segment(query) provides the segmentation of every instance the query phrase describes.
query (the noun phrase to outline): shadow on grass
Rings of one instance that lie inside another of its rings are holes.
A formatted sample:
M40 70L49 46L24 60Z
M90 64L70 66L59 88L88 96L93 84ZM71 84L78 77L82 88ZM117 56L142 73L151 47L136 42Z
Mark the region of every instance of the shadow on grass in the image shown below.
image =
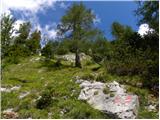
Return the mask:
M63 61L59 60L55 61L51 60L44 60L46 61L42 61L40 66L37 67L40 68L46 67L48 71L55 70L59 70L67 68L73 68L75 67L71 64L65 64L61 62Z
M32 83L32 81L30 80L28 80L17 78L14 77L12 78L13 77L9 78L10 80L17 81L23 83Z

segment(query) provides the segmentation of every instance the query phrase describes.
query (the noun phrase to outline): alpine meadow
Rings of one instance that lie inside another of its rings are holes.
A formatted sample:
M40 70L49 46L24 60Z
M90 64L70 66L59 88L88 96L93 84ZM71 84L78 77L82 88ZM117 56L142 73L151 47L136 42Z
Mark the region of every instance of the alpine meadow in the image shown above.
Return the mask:
M2 0L1 4L2 8L0 20L1 24L1 31L0 35L1 39L1 118L4 119L158 119L159 117L159 0L151 1L67 1L45 0L15 0L14 2L10 0Z

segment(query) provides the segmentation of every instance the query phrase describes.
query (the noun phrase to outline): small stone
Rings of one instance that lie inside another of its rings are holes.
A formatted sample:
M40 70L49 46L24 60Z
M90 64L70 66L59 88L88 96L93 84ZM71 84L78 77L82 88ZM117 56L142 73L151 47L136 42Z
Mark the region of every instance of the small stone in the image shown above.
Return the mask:
M148 111L155 111L156 109L156 105L150 105L147 107Z
M25 97L31 93L29 92L23 92L25 93L21 93L19 97L19 99L21 99Z

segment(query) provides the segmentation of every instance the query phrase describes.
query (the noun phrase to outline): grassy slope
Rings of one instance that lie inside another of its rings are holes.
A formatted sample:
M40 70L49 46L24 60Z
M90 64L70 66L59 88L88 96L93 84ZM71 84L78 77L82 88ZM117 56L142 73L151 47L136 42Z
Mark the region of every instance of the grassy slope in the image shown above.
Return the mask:
M59 67L54 67L55 61L53 60L50 62L45 62L41 60L35 60L38 56L34 56L21 60L21 64L15 65L10 65L6 67L2 72L2 80L1 85L5 87L9 87L19 85L22 87L19 90L8 93L2 93L2 101L1 108L2 106L2 111L8 108L12 108L20 114L20 118L30 118L28 117L35 118L93 118L109 118L107 116L97 110L94 109L88 105L85 101L81 101L77 100L80 90L79 85L74 83L73 76L86 74L93 73L92 68L97 67L97 64L89 64L82 69L74 68L72 64L66 61L62 61L62 65ZM54 91L53 96L56 98L51 102L53 103L44 109L37 109L35 100L39 97L43 91L45 91L48 87L52 87ZM156 114L146 111L142 106L140 110L139 118L157 118ZM128 87L129 90L135 93L137 93L144 97L150 93L146 90L140 89L129 86ZM21 99L18 98L19 94L27 91L31 92L29 95ZM107 75L109 76L106 76L108 80L123 79L116 76ZM98 71L93 72L100 72L104 70L102 68ZM61 112L66 109L65 113ZM144 101L148 98L143 98ZM47 114L51 112L51 115Z

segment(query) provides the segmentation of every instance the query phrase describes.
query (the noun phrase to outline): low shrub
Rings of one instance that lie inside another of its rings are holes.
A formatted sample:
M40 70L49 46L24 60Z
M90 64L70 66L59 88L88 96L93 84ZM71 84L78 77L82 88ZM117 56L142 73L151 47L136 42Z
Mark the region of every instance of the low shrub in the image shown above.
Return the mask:
M110 92L109 88L107 87L106 86L103 90L104 95L105 94L109 94Z
M36 108L41 109L47 108L52 102L52 92L49 90L44 90L46 91L42 92L41 98L37 100L36 107Z

